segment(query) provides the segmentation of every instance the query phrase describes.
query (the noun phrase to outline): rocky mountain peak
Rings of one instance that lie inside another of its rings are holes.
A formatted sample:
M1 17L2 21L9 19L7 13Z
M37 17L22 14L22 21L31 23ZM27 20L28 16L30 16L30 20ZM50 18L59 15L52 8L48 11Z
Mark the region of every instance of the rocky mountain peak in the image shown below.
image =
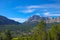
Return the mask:
M40 16L38 15L34 15L32 16L27 20L30 21L39 21L40 20Z

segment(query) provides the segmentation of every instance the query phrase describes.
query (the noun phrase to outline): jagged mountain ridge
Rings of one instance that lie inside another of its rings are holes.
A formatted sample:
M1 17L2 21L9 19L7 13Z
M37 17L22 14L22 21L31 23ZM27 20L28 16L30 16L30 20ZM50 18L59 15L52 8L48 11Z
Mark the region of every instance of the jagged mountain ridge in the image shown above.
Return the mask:
M31 17L27 20L30 21L32 22L33 21L39 21L40 20L40 16L39 15L35 15Z
M47 23L56 23L54 22L59 23L60 21L60 17L55 17L57 18L51 17L41 17L38 15L34 15L28 19L27 22L40 22L38 21L43 20Z

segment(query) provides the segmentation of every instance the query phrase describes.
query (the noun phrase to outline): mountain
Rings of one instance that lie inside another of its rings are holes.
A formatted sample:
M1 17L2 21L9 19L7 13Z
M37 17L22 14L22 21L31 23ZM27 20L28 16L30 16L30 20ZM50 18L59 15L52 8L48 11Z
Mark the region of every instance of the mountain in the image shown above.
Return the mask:
M47 23L60 23L60 17L55 17L57 18L53 17L41 17L38 15L34 15L28 19L27 22L40 22L38 21L43 20Z
M48 20L50 18L46 17L41 17L38 15L34 15L29 18L28 19L28 20L23 23L29 23L27 24L32 23L36 23L41 21L42 20Z
M28 20L23 23L23 26L27 28L25 29L32 29L37 26L37 25L42 18L43 17L41 17L38 15L35 15L31 16Z
M39 21L40 20L40 16L38 15L34 15L28 19L28 21L33 22Z
M45 21L49 20L49 17L41 17L38 15L34 15L30 17L26 22L40 22L40 20L45 20Z
M5 30L6 29L13 30L17 32L18 31L28 31L32 29L37 26L40 21L43 20L47 23L46 24L47 28L50 28L55 22L56 24L60 22L60 18L59 17L55 18L49 17L41 17L38 15L34 15L32 16L28 19L28 20L23 23L20 23L13 20L7 18L3 16L0 16L0 30ZM19 24L19 25L18 26L18 24Z
M15 25L20 24L20 23L13 20L12 20L0 15L0 25Z
M44 20L46 23L47 28L50 28L53 24L57 24L60 23L60 17L55 18L53 17L41 17L38 15L35 15L31 16L28 20L23 23L23 26L28 27L32 29L32 28L36 27L41 20Z

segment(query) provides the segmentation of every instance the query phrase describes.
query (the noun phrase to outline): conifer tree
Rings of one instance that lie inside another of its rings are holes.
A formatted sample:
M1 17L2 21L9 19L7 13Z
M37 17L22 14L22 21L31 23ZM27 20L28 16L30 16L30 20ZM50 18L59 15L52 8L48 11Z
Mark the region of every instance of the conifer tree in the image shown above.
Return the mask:
M40 22L37 27L35 31L35 34L36 38L35 36L36 40L47 40L47 35L46 28L46 24L43 20L41 21Z
M50 36L50 39L53 40L60 40L60 24L56 25L57 24L53 25L51 29L50 30L50 34L49 32Z

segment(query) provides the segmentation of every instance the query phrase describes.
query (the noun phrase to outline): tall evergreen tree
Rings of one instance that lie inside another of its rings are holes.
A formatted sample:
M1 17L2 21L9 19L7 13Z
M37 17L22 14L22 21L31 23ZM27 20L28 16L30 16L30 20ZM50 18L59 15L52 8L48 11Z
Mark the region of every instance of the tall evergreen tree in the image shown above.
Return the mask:
M51 27L53 28L51 28L49 33L48 34L50 35L50 39L53 40L60 40L60 24L56 25L56 24Z
M35 31L35 37L36 35L35 39L38 40L47 40L47 35L46 28L46 24L43 20L41 21L40 22L36 28Z

